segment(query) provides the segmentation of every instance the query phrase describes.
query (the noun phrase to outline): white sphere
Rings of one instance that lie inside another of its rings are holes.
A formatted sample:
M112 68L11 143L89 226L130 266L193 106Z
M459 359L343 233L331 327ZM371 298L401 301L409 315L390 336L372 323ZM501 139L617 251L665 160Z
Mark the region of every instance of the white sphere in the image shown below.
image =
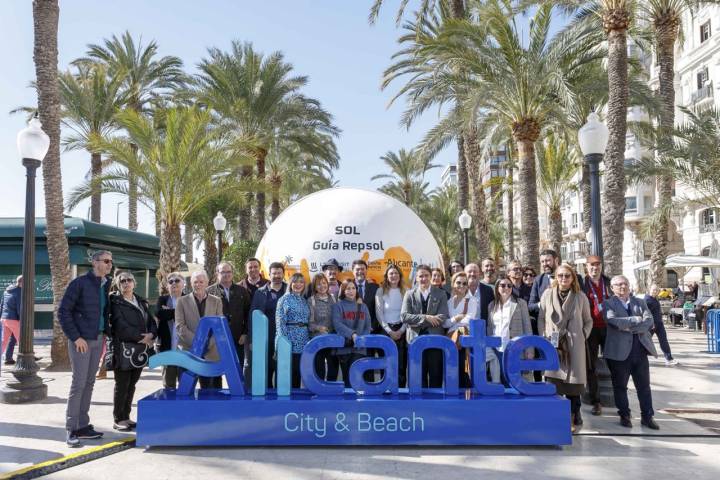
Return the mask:
M368 278L381 283L386 266L393 262L399 266L408 285L414 276L414 267L421 264L443 268L440 250L430 231L414 211L399 201L380 192L346 187L340 187L320 191L302 198L283 211L270 226L258 246L256 256L261 262L266 278L270 262L281 262L285 264L286 279L295 272L301 272L308 282L320 270L323 264L334 257L344 269L338 276L341 280L352 276L351 265L354 260L363 258L368 264Z

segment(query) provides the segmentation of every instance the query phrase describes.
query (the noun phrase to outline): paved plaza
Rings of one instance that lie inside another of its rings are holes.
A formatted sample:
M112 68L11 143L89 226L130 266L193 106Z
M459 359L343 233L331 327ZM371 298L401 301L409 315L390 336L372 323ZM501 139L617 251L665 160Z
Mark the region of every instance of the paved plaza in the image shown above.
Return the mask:
M720 478L720 355L707 354L705 338L701 333L669 327L669 336L674 355L681 363L678 367L666 367L661 359L651 360L651 377L656 418L662 430L655 432L640 427L638 402L631 391L634 427L631 431L620 426L614 410L606 409L602 417L591 417L588 406L583 406L584 428L573 440L573 445L561 448L396 447L386 448L156 448L152 449L132 448L56 472L45 477L55 479L151 478L155 480L193 478L221 479L228 478L319 479L440 478L514 478L551 479L580 478L584 480L616 478ZM97 381L91 411L91 422L106 435L101 441L86 441L82 449L68 449L64 442L64 411L71 373L40 371L49 388L49 397L40 404L0 405L0 476L34 464L78 453L97 446L132 437L111 430L113 378ZM137 399L161 387L160 371L146 371L138 385ZM49 345L40 345L36 354L49 358ZM2 378L10 374L3 369Z

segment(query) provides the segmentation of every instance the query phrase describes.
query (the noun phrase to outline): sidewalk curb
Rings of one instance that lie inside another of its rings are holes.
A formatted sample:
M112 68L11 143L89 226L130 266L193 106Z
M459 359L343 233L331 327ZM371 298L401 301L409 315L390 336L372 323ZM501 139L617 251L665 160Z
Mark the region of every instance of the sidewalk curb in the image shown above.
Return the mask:
M129 437L122 440L110 442L96 447L88 448L76 453L55 459L43 462L0 475L0 480L23 480L36 478L104 457L135 447L135 437Z

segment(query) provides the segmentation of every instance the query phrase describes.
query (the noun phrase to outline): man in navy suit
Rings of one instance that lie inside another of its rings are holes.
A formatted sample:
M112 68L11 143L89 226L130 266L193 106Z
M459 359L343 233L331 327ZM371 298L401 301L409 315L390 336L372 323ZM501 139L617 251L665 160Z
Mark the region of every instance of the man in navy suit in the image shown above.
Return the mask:
M368 264L362 259L358 259L353 261L351 266L358 291L357 294L363 301L370 313L371 321L371 334L386 334L376 318L376 308L375 295L378 288L377 284L368 280L367 277ZM371 382L375 381L374 376L374 371L366 371L364 376L365 380ZM379 349L367 349L367 353L368 357L379 357Z
M559 261L558 254L553 250L547 249L540 252L540 261L543 273L536 277L533 284L528 305L530 313L536 318L539 312L539 303L543 293L550 285L554 277L554 272L558 265ZM533 333L537 335L537 324L535 320L533 327Z
M465 266L465 272L468 278L468 288L470 292L478 301L478 309L474 317L476 319L482 319L488 322L488 306L494 299L494 292L492 288L480 282L482 277L479 265L475 263L470 263Z
M644 300L631 295L628 281L626 277L619 275L612 278L611 285L614 295L604 302L604 308L607 324L606 340L603 352L611 372L615 403L618 408L621 426L632 427L627 391L628 380L632 377L638 396L641 412L641 425L658 431L659 427L653 418L654 413L652 403L650 383L648 355L658 356L649 331L653 325L653 317Z

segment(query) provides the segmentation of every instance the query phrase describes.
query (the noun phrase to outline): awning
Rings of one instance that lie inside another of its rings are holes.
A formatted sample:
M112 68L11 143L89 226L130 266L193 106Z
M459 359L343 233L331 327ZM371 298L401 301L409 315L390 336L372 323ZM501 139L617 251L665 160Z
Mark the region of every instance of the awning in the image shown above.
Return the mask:
M683 268L689 269L695 267L716 268L720 268L720 259L705 256L678 254L674 254L667 257L665 267L666 269ZM632 266L632 270L645 270L650 268L650 259L642 262L637 263Z

